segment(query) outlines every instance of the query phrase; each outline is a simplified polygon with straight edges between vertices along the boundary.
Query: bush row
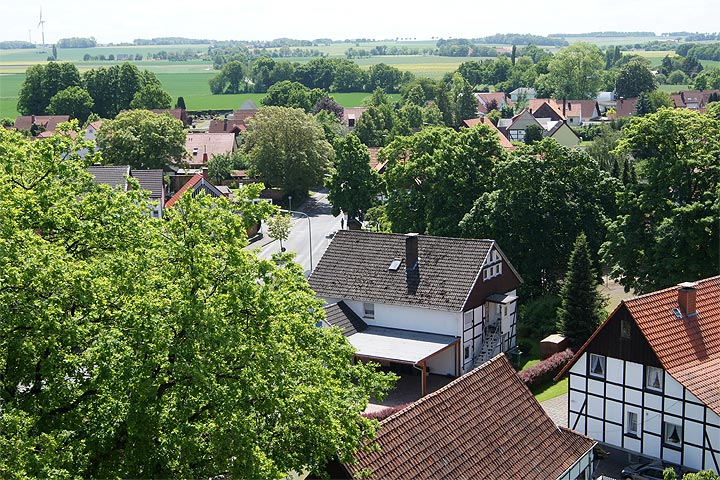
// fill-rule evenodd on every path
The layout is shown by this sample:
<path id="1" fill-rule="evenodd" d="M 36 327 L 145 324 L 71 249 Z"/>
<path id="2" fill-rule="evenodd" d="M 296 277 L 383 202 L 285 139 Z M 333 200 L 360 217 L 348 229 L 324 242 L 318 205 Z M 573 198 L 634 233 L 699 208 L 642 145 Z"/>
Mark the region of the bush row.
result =
<path id="1" fill-rule="evenodd" d="M 553 379 L 570 360 L 573 356 L 573 351 L 569 348 L 561 352 L 559 352 L 520 372 L 518 374 L 522 381 L 529 387 L 531 387 Z"/>

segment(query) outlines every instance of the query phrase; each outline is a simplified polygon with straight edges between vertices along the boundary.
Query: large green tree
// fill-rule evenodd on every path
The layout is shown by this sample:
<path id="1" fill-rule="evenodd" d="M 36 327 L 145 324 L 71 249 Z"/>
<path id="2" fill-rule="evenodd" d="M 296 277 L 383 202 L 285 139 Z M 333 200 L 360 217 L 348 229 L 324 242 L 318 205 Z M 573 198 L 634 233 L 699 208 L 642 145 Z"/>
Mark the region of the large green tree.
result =
<path id="1" fill-rule="evenodd" d="M 506 154 L 498 142 L 497 134 L 484 124 L 458 131 L 443 127 L 428 128 L 412 136 L 397 138 L 381 151 L 382 157 L 389 162 L 384 177 L 387 189 L 386 212 L 394 232 L 415 232 L 446 236 L 458 236 L 460 231 L 458 225 L 464 214 L 471 209 L 473 201 L 491 188 L 493 172 L 496 164 Z"/>
<path id="2" fill-rule="evenodd" d="M 656 88 L 655 78 L 649 67 L 647 60 L 642 59 L 634 59 L 621 67 L 617 73 L 615 85 L 615 92 L 618 97 L 632 98 L 636 97 L 643 92 L 650 92 Z"/>
<path id="3" fill-rule="evenodd" d="M 312 115 L 306 114 L 302 109 L 272 106 L 262 107 L 250 122 L 244 139 L 251 169 L 256 174 L 269 186 L 282 188 L 285 193 L 300 198 L 305 196 L 311 186 L 320 186 L 334 156 L 332 146 L 327 142 L 323 129 Z"/>
<path id="4" fill-rule="evenodd" d="M 614 201 L 619 182 L 603 171 L 593 159 L 583 152 L 561 146 L 553 138 L 518 148 L 507 161 L 497 164 L 493 173 L 493 184 L 484 195 L 479 197 L 460 224 L 464 236 L 496 239 L 523 277 L 525 290 L 530 296 L 557 292 L 559 283 L 564 276 L 569 256 L 575 240 L 580 232 L 586 232 L 592 251 L 596 252 L 605 238 L 605 220 L 614 216 Z"/>
<path id="5" fill-rule="evenodd" d="M 565 277 L 560 293 L 562 303 L 557 312 L 558 318 L 558 331 L 572 340 L 574 345 L 581 346 L 594 332 L 602 320 L 604 304 L 604 300 L 597 289 L 598 279 L 597 275 L 593 268 L 592 254 L 585 234 L 581 233 L 576 240 L 569 260 Z"/>
<path id="6" fill-rule="evenodd" d="M 78 86 L 73 86 L 65 89 L 59 92 L 52 97 L 46 111 L 49 115 L 69 115 L 72 119 L 77 119 L 80 123 L 84 123 L 92 112 L 94 103 L 92 98 L 86 90 Z"/>
<path id="7" fill-rule="evenodd" d="M 454 121 L 455 125 L 460 125 L 463 120 L 476 118 L 478 113 L 478 106 L 479 102 L 473 92 L 472 87 L 468 81 L 463 78 L 459 73 L 454 73 L 452 80 L 451 94 L 453 99 L 454 109 Z"/>
<path id="8" fill-rule="evenodd" d="M 329 189 L 328 198 L 333 207 L 333 215 L 339 214 L 341 210 L 347 213 L 351 218 L 355 218 L 368 210 L 379 192 L 379 176 L 370 166 L 370 159 L 367 147 L 361 143 L 357 136 L 349 135 L 342 139 L 337 140 L 334 147 L 335 153 L 334 168 L 326 184 Z"/>
<path id="9" fill-rule="evenodd" d="M 117 165 L 129 165 L 134 169 L 153 169 L 157 168 L 168 169 L 172 166 L 181 165 L 186 154 L 185 146 L 186 136 L 182 122 L 173 118 L 168 114 L 156 114 L 147 110 L 129 110 L 120 113 L 114 120 L 108 120 L 104 121 L 97 135 L 97 142 L 105 163 Z"/>
<path id="10" fill-rule="evenodd" d="M 366 364 L 353 362 L 354 351 L 338 330 L 318 329 L 324 310 L 306 283 L 301 268 L 286 256 L 273 261 L 259 260 L 247 246 L 245 217 L 253 217 L 262 206 L 246 201 L 260 189 L 248 187 L 249 195 L 233 206 L 225 199 L 185 195 L 160 221 L 147 215 L 146 196 L 135 186 L 128 193 L 93 183 L 76 151 L 82 146 L 62 134 L 41 142 L 30 142 L 17 133 L 0 130 L 0 207 L 4 213 L 0 236 L 0 455 L 0 475 L 4 478 L 219 478 L 281 478 L 291 471 L 316 470 L 338 455 L 344 462 L 374 431 L 377 423 L 361 416 L 370 395 L 381 394 L 391 380 Z"/>
<path id="11" fill-rule="evenodd" d="M 59 92 L 69 87 L 81 86 L 80 74 L 74 64 L 66 62 L 51 62 L 46 65 L 38 65 L 28 68 L 18 95 L 17 110 L 23 115 L 44 115 L 53 97 Z"/>
<path id="12" fill-rule="evenodd" d="M 554 98 L 580 99 L 594 99 L 603 81 L 600 75 L 604 66 L 604 58 L 598 47 L 589 43 L 579 42 L 563 49 L 549 61 L 547 78 L 552 86 Z"/>
<path id="13" fill-rule="evenodd" d="M 625 136 L 620 142 L 619 151 L 631 155 L 635 160 L 639 181 L 629 186 L 620 198 L 620 215 L 609 224 L 609 236 L 604 248 L 606 262 L 613 265 L 612 276 L 627 288 L 643 294 L 683 282 L 712 276 L 720 270 L 719 246 L 720 212 L 720 121 L 697 112 L 685 109 L 661 109 L 634 122 L 624 129 Z"/>
<path id="14" fill-rule="evenodd" d="M 172 97 L 160 85 L 154 84 L 147 84 L 140 88 L 134 95 L 130 105 L 130 109 L 142 109 L 153 110 L 170 109 L 172 106 Z"/>

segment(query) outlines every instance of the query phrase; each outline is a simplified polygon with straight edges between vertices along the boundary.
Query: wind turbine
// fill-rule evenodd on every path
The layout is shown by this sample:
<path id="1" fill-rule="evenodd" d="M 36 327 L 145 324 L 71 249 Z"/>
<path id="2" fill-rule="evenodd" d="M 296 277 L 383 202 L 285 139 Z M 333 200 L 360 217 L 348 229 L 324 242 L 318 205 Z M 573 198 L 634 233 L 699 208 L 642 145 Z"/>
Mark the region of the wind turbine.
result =
<path id="1" fill-rule="evenodd" d="M 44 33 L 44 26 L 45 20 L 43 20 L 42 15 L 42 7 L 40 7 L 40 15 L 39 22 L 37 28 L 41 28 L 42 36 L 42 47 L 43 51 L 45 50 Z"/>

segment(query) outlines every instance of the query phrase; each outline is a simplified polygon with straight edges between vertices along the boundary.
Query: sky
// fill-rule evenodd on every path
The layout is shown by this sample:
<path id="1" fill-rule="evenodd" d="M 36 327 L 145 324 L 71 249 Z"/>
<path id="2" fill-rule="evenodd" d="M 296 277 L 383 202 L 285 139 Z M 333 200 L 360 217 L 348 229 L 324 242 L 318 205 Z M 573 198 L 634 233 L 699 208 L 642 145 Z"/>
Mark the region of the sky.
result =
<path id="1" fill-rule="evenodd" d="M 476 38 L 501 33 L 530 33 L 540 35 L 555 33 L 583 33 L 593 31 L 651 31 L 658 34 L 675 31 L 720 32 L 720 1 L 716 0 L 579 0 L 556 0 L 552 2 L 540 2 L 536 0 L 517 0 L 505 4 L 501 2 L 457 0 L 428 1 L 368 0 L 360 2 L 333 0 L 268 0 L 252 2 L 213 2 L 178 0 L 133 0 L 80 2 L 63 0 L 27 1 L 0 0 L 0 12 L 3 18 L 0 40 L 31 40 L 41 44 L 41 30 L 38 26 L 41 6 L 45 27 L 45 43 L 51 44 L 63 37 L 95 37 L 99 44 L 129 42 L 134 39 L 172 36 L 220 40 L 267 40 L 283 37 L 302 39 L 330 38 L 336 40 L 360 38 L 381 39 L 408 38 L 422 40 L 441 38 Z"/>

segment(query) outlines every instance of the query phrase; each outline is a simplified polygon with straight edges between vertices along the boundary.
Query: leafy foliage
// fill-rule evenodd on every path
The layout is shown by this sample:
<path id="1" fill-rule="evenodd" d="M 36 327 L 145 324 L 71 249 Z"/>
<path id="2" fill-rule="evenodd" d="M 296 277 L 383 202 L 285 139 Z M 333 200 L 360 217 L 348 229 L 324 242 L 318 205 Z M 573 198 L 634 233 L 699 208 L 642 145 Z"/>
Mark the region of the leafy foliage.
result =
<path id="1" fill-rule="evenodd" d="M 464 236 L 496 239 L 523 277 L 525 292 L 533 296 L 557 291 L 559 281 L 563 278 L 572 246 L 580 231 L 586 231 L 593 252 L 597 250 L 605 238 L 605 220 L 615 214 L 615 194 L 619 183 L 600 169 L 596 162 L 583 152 L 563 147 L 550 138 L 530 146 L 522 146 L 515 151 L 509 160 L 497 164 L 493 173 L 493 184 L 486 193 L 478 197 L 472 208 L 462 220 L 461 227 Z"/>
<path id="2" fill-rule="evenodd" d="M 687 281 L 712 276 L 720 269 L 718 262 L 720 213 L 719 206 L 720 165 L 717 161 L 720 155 L 720 121 L 688 109 L 661 109 L 656 113 L 637 119 L 624 130 L 626 136 L 620 141 L 619 151 L 632 155 L 635 160 L 640 181 L 629 186 L 619 198 L 620 215 L 609 224 L 608 240 L 603 247 L 605 261 L 614 267 L 610 274 L 628 289 L 632 288 L 639 293 L 646 293 Z"/>
<path id="3" fill-rule="evenodd" d="M 654 90 L 656 87 L 654 76 L 647 64 L 647 61 L 637 60 L 633 60 L 621 67 L 617 74 L 615 86 L 616 95 L 620 97 L 631 98 L 637 97 L 640 93 Z"/>
<path id="4" fill-rule="evenodd" d="M 67 62 L 51 62 L 46 65 L 35 65 L 27 69 L 25 78 L 18 94 L 17 110 L 22 115 L 45 115 L 51 100 L 56 94 L 68 88 L 81 86 L 80 74 L 75 65 Z"/>
<path id="5" fill-rule="evenodd" d="M 158 109 L 170 109 L 172 105 L 172 97 L 159 85 L 153 84 L 149 84 L 144 86 L 133 95 L 133 98 L 130 104 L 130 108 L 135 109 L 145 109 L 149 110 Z"/>
<path id="6" fill-rule="evenodd" d="M 332 147 L 327 141 L 323 130 L 313 116 L 306 114 L 302 109 L 270 106 L 261 108 L 251 121 L 244 138 L 246 152 L 248 153 L 251 170 L 261 178 L 268 186 L 281 187 L 285 193 L 300 198 L 306 195 L 309 187 L 322 185 L 324 176 L 329 167 L 334 155 Z"/>
<path id="7" fill-rule="evenodd" d="M 84 123 L 92 112 L 94 101 L 87 91 L 81 87 L 73 86 L 65 89 L 52 96 L 46 112 L 51 115 L 68 115 L 73 119 L 77 119 L 80 123 Z"/>
<path id="8" fill-rule="evenodd" d="M 341 209 L 351 217 L 357 217 L 371 207 L 375 198 L 379 192 L 380 182 L 378 175 L 370 166 L 370 158 L 367 149 L 356 136 L 350 135 L 335 142 L 335 151 L 334 170 L 325 185 L 330 189 L 328 197 L 333 209 L 333 215 L 338 215 Z"/>
<path id="9" fill-rule="evenodd" d="M 391 379 L 365 364 L 352 362 L 353 349 L 338 331 L 316 328 L 323 315 L 322 305 L 308 287 L 300 267 L 293 262 L 260 260 L 248 249 L 243 218 L 254 204 L 242 201 L 231 207 L 226 199 L 184 195 L 160 221 L 146 214 L 146 198 L 136 185 L 128 193 L 93 183 L 77 153 L 83 145 L 62 134 L 40 142 L 29 142 L 17 133 L 0 130 L 0 205 L 5 216 L 0 232 L 0 385 L 0 475 L 6 478 L 130 477 L 139 478 L 280 478 L 290 471 L 317 470 L 336 454 L 343 461 L 376 430 L 376 422 L 360 416 L 370 396 L 382 395 Z"/>
<path id="10" fill-rule="evenodd" d="M 156 114 L 147 110 L 129 110 L 121 113 L 113 120 L 104 121 L 97 135 L 97 143 L 102 152 L 104 161 L 108 164 L 121 165 L 129 165 L 134 169 L 149 169 L 158 168 L 167 169 L 171 166 L 181 164 L 186 154 L 185 145 L 185 132 L 182 122 L 173 118 L 168 114 Z"/>
<path id="11" fill-rule="evenodd" d="M 386 214 L 395 232 L 414 232 L 445 236 L 458 236 L 460 232 L 458 225 L 464 214 L 469 211 L 474 200 L 489 190 L 495 165 L 506 154 L 499 144 L 495 133 L 488 126 L 480 124 L 472 128 L 465 128 L 458 131 L 441 127 L 428 128 L 410 137 L 399 137 L 381 151 L 382 158 L 388 161 L 385 177 L 387 201 Z"/>

